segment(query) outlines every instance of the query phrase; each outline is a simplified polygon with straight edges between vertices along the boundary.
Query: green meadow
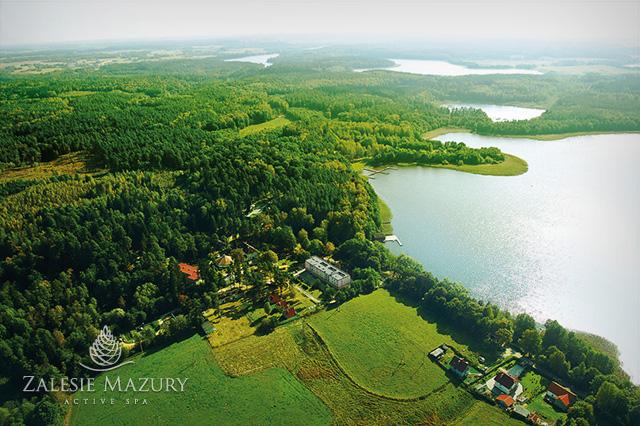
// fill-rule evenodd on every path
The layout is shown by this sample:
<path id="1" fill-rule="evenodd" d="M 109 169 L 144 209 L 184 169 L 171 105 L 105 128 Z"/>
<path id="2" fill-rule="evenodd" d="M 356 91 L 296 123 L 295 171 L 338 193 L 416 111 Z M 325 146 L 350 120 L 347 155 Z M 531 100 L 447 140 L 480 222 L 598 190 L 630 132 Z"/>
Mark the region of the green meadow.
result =
<path id="1" fill-rule="evenodd" d="M 427 354 L 442 343 L 455 346 L 458 350 L 467 351 L 467 346 L 453 340 L 451 336 L 439 333 L 436 324 L 428 322 L 419 315 L 416 309 L 396 302 L 386 290 L 378 290 L 371 294 L 354 299 L 336 309 L 321 313 L 311 318 L 310 324 L 326 343 L 330 351 L 344 371 L 358 383 L 373 393 L 398 398 L 414 398 L 429 394 L 449 382 L 445 372 L 428 358 Z"/>
<path id="2" fill-rule="evenodd" d="M 131 392 L 103 392 L 105 375 L 96 378 L 96 391 L 92 393 L 82 392 L 74 395 L 74 399 L 91 398 L 115 398 L 115 405 L 77 405 L 72 408 L 71 425 L 145 425 L 149 424 L 228 425 L 298 425 L 303 423 L 307 425 L 325 425 L 331 423 L 331 414 L 328 408 L 284 368 L 272 368 L 239 378 L 232 378 L 226 375 L 215 361 L 209 344 L 201 337 L 196 335 L 188 339 L 138 359 L 134 364 L 127 365 L 107 374 L 112 380 L 118 374 L 123 382 L 129 378 L 148 377 L 188 377 L 184 392 L 135 393 Z M 143 406 L 142 398 L 147 399 L 147 404 Z M 139 404 L 132 405 L 136 397 Z M 126 404 L 128 398 L 131 405 Z"/>

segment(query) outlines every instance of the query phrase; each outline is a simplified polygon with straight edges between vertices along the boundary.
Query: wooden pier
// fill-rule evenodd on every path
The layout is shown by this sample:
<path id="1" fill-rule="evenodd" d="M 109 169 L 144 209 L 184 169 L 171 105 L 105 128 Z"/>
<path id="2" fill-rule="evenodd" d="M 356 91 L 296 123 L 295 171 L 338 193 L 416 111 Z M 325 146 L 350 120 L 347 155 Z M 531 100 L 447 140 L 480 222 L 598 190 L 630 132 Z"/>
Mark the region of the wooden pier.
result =
<path id="1" fill-rule="evenodd" d="M 390 170 L 397 170 L 395 167 L 391 166 L 387 166 L 382 169 L 378 170 L 363 168 L 363 171 L 366 172 L 371 173 L 367 175 L 368 178 L 373 179 L 374 179 L 373 175 L 380 174 L 388 174 L 387 171 Z"/>

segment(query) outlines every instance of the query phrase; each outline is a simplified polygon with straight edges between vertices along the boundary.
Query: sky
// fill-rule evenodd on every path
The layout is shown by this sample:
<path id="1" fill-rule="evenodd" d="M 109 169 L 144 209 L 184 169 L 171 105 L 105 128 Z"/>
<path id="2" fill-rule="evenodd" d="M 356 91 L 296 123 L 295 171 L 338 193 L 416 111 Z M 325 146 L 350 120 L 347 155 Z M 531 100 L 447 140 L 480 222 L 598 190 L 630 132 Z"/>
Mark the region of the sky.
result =
<path id="1" fill-rule="evenodd" d="M 53 43 L 75 41 L 173 39 L 196 37 L 275 35 L 326 35 L 349 40 L 371 36 L 463 40 L 494 39 L 616 43 L 631 47 L 640 46 L 640 0 L 386 0 L 149 0 L 0 0 L 0 45 Z"/>

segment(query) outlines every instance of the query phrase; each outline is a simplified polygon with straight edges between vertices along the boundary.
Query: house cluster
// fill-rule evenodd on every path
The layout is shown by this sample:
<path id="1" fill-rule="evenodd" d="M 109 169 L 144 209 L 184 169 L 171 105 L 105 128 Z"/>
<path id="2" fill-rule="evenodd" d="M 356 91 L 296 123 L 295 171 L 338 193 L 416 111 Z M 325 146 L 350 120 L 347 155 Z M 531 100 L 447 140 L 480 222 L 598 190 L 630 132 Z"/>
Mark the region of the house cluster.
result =
<path id="1" fill-rule="evenodd" d="M 317 256 L 312 256 L 305 261 L 305 270 L 336 288 L 340 289 L 349 285 L 351 281 L 351 278 L 349 274 L 332 265 L 325 260 Z"/>
<path id="2" fill-rule="evenodd" d="M 524 389 L 519 382 L 519 378 L 506 371 L 500 371 L 493 379 L 493 385 L 492 390 L 495 397 L 495 401 L 498 406 L 509 412 L 514 417 L 528 422 L 532 424 L 545 424 L 538 414 L 529 410 L 522 403 L 526 400 L 520 395 Z M 576 394 L 569 389 L 561 385 L 553 380 L 549 385 L 544 396 L 545 401 L 562 411 L 567 412 L 570 406 L 574 403 L 577 398 Z"/>

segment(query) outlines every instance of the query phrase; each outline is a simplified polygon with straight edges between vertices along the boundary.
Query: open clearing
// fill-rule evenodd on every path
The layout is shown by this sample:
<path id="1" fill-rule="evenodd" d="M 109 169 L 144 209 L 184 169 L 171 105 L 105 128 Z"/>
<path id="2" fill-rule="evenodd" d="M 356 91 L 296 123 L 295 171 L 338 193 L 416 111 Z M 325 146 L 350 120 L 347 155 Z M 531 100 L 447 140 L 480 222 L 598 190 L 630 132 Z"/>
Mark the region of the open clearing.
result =
<path id="1" fill-rule="evenodd" d="M 291 122 L 285 117 L 278 117 L 271 120 L 260 124 L 252 125 L 246 127 L 240 130 L 239 132 L 242 137 L 260 132 L 262 131 L 275 129 L 280 128 Z"/>
<path id="2" fill-rule="evenodd" d="M 95 169 L 84 152 L 74 152 L 74 153 L 63 155 L 52 161 L 48 162 L 43 162 L 33 166 L 20 167 L 8 169 L 0 171 L 0 182 L 15 180 L 41 179 L 56 175 L 71 175 L 77 173 L 96 173 L 104 170 Z"/>
<path id="3" fill-rule="evenodd" d="M 113 380 L 118 374 L 124 382 L 131 377 L 135 380 L 139 377 L 188 377 L 184 392 L 139 393 L 127 392 L 103 392 L 105 375 L 96 378 L 96 392 L 76 394 L 75 398 L 113 398 L 117 401 L 113 405 L 80 405 L 73 407 L 71 425 L 99 424 L 104 425 L 146 425 L 150 424 L 229 425 L 284 425 L 325 425 L 331 423 L 331 414 L 328 408 L 284 368 L 270 368 L 245 377 L 233 378 L 226 376 L 215 361 L 208 343 L 196 334 L 188 339 L 136 360 L 135 364 L 128 365 L 108 374 Z M 148 405 L 126 405 L 126 398 L 147 398 Z"/>
<path id="4" fill-rule="evenodd" d="M 453 340 L 450 336 L 438 333 L 436 324 L 428 322 L 419 315 L 416 309 L 399 303 L 385 290 L 378 290 L 371 294 L 359 297 L 344 304 L 337 309 L 321 313 L 311 318 L 309 322 L 326 343 L 340 365 L 355 381 L 373 393 L 398 398 L 415 398 L 429 393 L 447 384 L 449 380 L 443 370 L 426 357 L 428 352 L 443 343 L 454 346 L 461 351 L 468 351 L 466 346 Z"/>

